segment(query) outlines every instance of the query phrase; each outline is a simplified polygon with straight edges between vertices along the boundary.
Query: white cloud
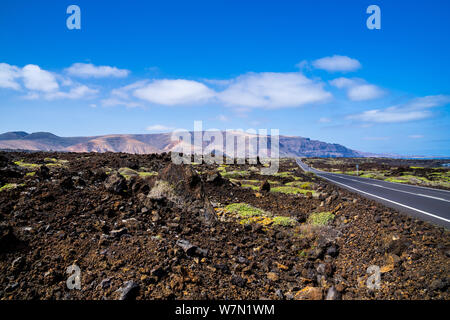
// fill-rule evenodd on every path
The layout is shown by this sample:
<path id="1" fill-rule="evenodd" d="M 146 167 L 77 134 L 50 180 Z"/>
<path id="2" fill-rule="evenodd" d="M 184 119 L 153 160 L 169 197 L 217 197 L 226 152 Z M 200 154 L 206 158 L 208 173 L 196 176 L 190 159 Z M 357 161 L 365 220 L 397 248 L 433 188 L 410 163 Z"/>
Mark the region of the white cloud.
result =
<path id="1" fill-rule="evenodd" d="M 174 129 L 175 128 L 159 124 L 156 124 L 154 125 L 149 126 L 145 129 L 148 131 L 169 131 Z"/>
<path id="2" fill-rule="evenodd" d="M 304 69 L 310 69 L 310 66 L 307 60 L 302 60 L 302 61 L 296 64 L 295 66 L 301 70 Z"/>
<path id="3" fill-rule="evenodd" d="M 23 86 L 27 90 L 22 98 L 29 100 L 35 100 L 41 98 L 49 100 L 58 99 L 76 99 L 90 97 L 99 92 L 98 90 L 90 88 L 84 85 L 76 84 L 70 79 L 54 73 L 41 69 L 38 65 L 28 64 L 22 68 L 4 63 L 0 63 L 0 88 L 9 88 L 18 90 L 22 88 L 18 81 L 19 80 L 23 81 Z M 60 91 L 60 84 L 64 87 L 70 87 L 69 91 Z"/>
<path id="4" fill-rule="evenodd" d="M 138 81 L 128 85 L 115 89 L 111 90 L 111 95 L 124 99 L 130 99 L 130 92 L 136 89 L 144 87 L 148 82 L 147 80 L 141 80 L 143 81 Z"/>
<path id="5" fill-rule="evenodd" d="M 435 95 L 431 96 L 428 96 L 416 98 L 412 100 L 407 104 L 408 108 L 415 109 L 413 110 L 420 109 L 424 109 L 429 108 L 446 105 L 446 104 L 450 103 L 450 96 L 448 95 Z"/>
<path id="6" fill-rule="evenodd" d="M 331 94 L 323 89 L 324 83 L 312 80 L 299 73 L 249 73 L 230 80 L 212 80 L 203 82 L 224 87 L 222 91 L 216 91 L 203 83 L 196 81 L 180 79 L 175 80 L 167 79 L 154 80 L 150 82 L 146 80 L 137 82 L 111 91 L 111 97 L 102 101 L 102 105 L 128 105 L 136 103 L 134 97 L 153 103 L 167 106 L 197 104 L 214 101 L 241 110 L 248 111 L 252 108 L 269 108 L 298 107 L 307 104 L 325 102 L 331 98 Z M 224 121 L 223 117 L 219 120 Z"/>
<path id="7" fill-rule="evenodd" d="M 377 109 L 366 111 L 356 115 L 352 115 L 347 118 L 351 119 L 366 122 L 386 123 L 405 122 L 427 118 L 431 116 L 431 112 L 427 111 L 412 111 L 406 112 L 405 110 L 396 108 L 397 107 L 392 107 L 382 110 Z"/>
<path id="8" fill-rule="evenodd" d="M 124 100 L 117 98 L 111 97 L 109 98 L 103 99 L 100 101 L 102 105 L 102 106 L 107 107 L 120 106 L 124 106 L 130 108 L 139 107 L 143 106 L 140 103 L 128 100 Z"/>
<path id="9" fill-rule="evenodd" d="M 334 55 L 330 57 L 326 57 L 313 61 L 312 64 L 315 68 L 325 70 L 331 72 L 336 72 L 340 71 L 345 72 L 354 71 L 362 67 L 359 61 L 346 56 Z"/>
<path id="10" fill-rule="evenodd" d="M 21 76 L 19 68 L 5 63 L 0 63 L 0 88 L 7 88 L 17 90 L 21 89 L 20 88 L 20 84 L 15 80 Z"/>
<path id="11" fill-rule="evenodd" d="M 331 98 L 331 94 L 323 89 L 323 83 L 314 81 L 306 77 L 300 73 L 274 73 L 267 72 L 263 73 L 249 73 L 236 78 L 231 83 L 226 89 L 218 94 L 218 98 L 227 105 L 242 107 L 257 108 L 269 108 L 298 107 L 307 104 L 325 102 Z"/>
<path id="12" fill-rule="evenodd" d="M 138 81 L 128 85 L 115 89 L 111 90 L 111 97 L 101 100 L 101 104 L 106 107 L 117 106 L 124 106 L 129 108 L 138 107 L 143 107 L 142 103 L 135 101 L 130 94 L 134 90 L 143 87 L 148 81 L 144 80 L 142 81 Z"/>
<path id="13" fill-rule="evenodd" d="M 0 88 L 8 88 L 18 90 L 22 88 L 18 81 L 21 80 L 26 89 L 37 92 L 53 92 L 59 89 L 59 85 L 56 78 L 56 75 L 48 71 L 41 69 L 38 65 L 28 64 L 22 68 L 4 63 L 0 63 Z M 28 98 L 36 95 L 32 93 L 28 93 Z"/>
<path id="14" fill-rule="evenodd" d="M 203 84 L 195 81 L 179 79 L 175 80 L 164 79 L 162 80 L 155 80 L 141 88 L 135 90 L 133 93 L 135 97 L 157 104 L 170 106 L 205 102 L 214 97 L 215 92 Z"/>
<path id="15" fill-rule="evenodd" d="M 436 95 L 434 96 L 429 96 L 416 98 L 402 105 L 389 107 L 384 109 L 377 109 L 369 110 L 358 114 L 347 116 L 348 119 L 365 122 L 380 123 L 388 123 L 405 122 L 424 119 L 432 116 L 433 115 L 429 108 L 444 106 L 450 102 L 450 96 L 440 95 Z"/>
<path id="16" fill-rule="evenodd" d="M 22 75 L 24 84 L 27 89 L 37 91 L 45 92 L 49 92 L 56 91 L 59 87 L 55 77 L 52 73 L 42 69 L 36 65 L 29 64 L 22 68 Z"/>
<path id="17" fill-rule="evenodd" d="M 331 119 L 326 117 L 321 117 L 323 118 L 320 118 L 318 122 L 321 123 L 330 123 L 331 121 Z"/>
<path id="18" fill-rule="evenodd" d="M 92 89 L 84 85 L 79 85 L 79 86 L 72 88 L 67 92 L 62 92 L 58 91 L 58 92 L 47 93 L 44 97 L 49 100 L 60 99 L 77 99 L 93 97 L 94 95 L 98 93 L 98 89 Z"/>
<path id="19" fill-rule="evenodd" d="M 380 89 L 376 86 L 371 84 L 365 84 L 361 85 L 358 85 L 354 87 L 349 88 L 347 94 L 349 98 L 350 99 L 354 101 L 359 101 L 375 99 L 380 97 L 384 95 L 384 91 Z"/>
<path id="20" fill-rule="evenodd" d="M 424 137 L 424 136 L 419 134 L 416 134 L 412 135 L 407 136 L 412 139 L 420 139 Z"/>
<path id="21" fill-rule="evenodd" d="M 83 78 L 97 78 L 114 77 L 119 78 L 123 77 L 127 77 L 130 71 L 125 69 L 119 69 L 115 67 L 107 66 L 96 66 L 92 64 L 80 63 L 74 63 L 73 65 L 65 70 L 70 75 Z"/>
<path id="22" fill-rule="evenodd" d="M 368 84 L 365 80 L 357 78 L 352 79 L 341 77 L 342 78 L 337 78 L 330 81 L 330 84 L 340 89 L 347 89 L 347 95 L 350 100 L 355 101 L 361 101 L 375 99 L 382 96 L 386 93 L 376 85 Z"/>

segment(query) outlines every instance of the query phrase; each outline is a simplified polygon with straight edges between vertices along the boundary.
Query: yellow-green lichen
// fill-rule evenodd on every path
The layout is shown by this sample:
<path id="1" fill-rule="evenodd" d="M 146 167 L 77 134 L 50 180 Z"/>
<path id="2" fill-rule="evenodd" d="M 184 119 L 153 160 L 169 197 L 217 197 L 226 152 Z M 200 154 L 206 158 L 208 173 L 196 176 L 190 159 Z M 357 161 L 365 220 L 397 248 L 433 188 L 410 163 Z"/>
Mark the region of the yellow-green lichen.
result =
<path id="1" fill-rule="evenodd" d="M 317 213 L 311 213 L 308 218 L 307 222 L 313 225 L 318 226 L 322 226 L 326 225 L 333 220 L 335 216 L 330 212 L 319 212 Z"/>

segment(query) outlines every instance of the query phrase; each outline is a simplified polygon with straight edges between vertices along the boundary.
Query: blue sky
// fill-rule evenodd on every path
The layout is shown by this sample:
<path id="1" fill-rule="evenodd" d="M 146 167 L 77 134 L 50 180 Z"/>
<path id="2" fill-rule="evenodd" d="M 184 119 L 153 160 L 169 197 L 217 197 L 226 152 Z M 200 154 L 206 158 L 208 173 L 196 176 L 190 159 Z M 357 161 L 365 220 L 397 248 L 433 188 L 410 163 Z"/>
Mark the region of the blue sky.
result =
<path id="1" fill-rule="evenodd" d="M 48 131 L 62 136 L 95 135 L 111 133 L 150 133 L 180 128 L 193 129 L 193 120 L 203 120 L 204 129 L 278 128 L 283 135 L 297 135 L 340 144 L 360 151 L 409 155 L 450 156 L 450 36 L 450 1 L 154 1 L 7 1 L 0 3 L 0 131 Z M 81 30 L 68 30 L 66 8 L 73 3 L 81 8 Z M 366 8 L 373 3 L 381 8 L 381 30 L 368 30 Z"/>

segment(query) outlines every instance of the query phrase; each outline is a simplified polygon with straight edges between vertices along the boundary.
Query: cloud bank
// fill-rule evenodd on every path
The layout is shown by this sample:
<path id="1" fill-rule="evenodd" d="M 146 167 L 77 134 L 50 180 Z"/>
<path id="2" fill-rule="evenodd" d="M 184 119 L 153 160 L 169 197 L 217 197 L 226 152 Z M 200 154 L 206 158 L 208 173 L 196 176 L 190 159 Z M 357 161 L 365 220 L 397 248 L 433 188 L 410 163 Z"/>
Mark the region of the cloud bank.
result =
<path id="1" fill-rule="evenodd" d="M 127 77 L 131 71 L 124 69 L 119 69 L 115 67 L 107 66 L 96 66 L 92 64 L 80 63 L 74 63 L 73 65 L 65 70 L 69 75 L 82 78 L 102 78 L 111 77 L 120 78 Z"/>
<path id="2" fill-rule="evenodd" d="M 393 106 L 383 109 L 372 109 L 361 113 L 348 116 L 347 119 L 371 123 L 387 123 L 406 122 L 424 119 L 432 116 L 433 114 L 430 108 L 442 106 L 450 103 L 450 96 L 444 95 L 435 95 L 433 96 L 429 96 L 413 99 L 402 105 Z"/>
<path id="3" fill-rule="evenodd" d="M 340 89 L 346 89 L 348 98 L 353 101 L 361 101 L 374 99 L 382 97 L 386 93 L 381 89 L 375 85 L 367 83 L 365 80 L 357 78 L 351 79 L 342 77 L 330 81 L 330 84 Z"/>
<path id="4" fill-rule="evenodd" d="M 266 72 L 264 73 L 250 73 L 233 79 L 227 88 L 217 94 L 218 99 L 226 105 L 235 106 L 242 106 L 251 108 L 255 108 L 259 107 L 271 109 L 290 107 L 299 107 L 308 104 L 325 102 L 329 100 L 332 95 L 323 89 L 324 83 L 314 81 L 299 73 L 274 73 Z"/>
<path id="5" fill-rule="evenodd" d="M 88 86 L 75 83 L 69 79 L 66 79 L 52 72 L 45 70 L 38 66 L 33 64 L 26 65 L 22 68 L 4 63 L 0 63 L 0 88 L 5 88 L 20 91 L 25 91 L 24 99 L 32 100 L 42 98 L 47 100 L 62 99 L 78 99 L 93 96 L 99 91 L 88 87 Z M 61 91 L 61 86 L 66 87 L 70 87 L 69 91 Z"/>
<path id="6" fill-rule="evenodd" d="M 320 69 L 325 70 L 329 72 L 346 72 L 355 71 L 362 67 L 358 60 L 351 58 L 347 56 L 333 55 L 333 56 L 321 58 L 313 61 L 312 64 L 316 69 Z"/>

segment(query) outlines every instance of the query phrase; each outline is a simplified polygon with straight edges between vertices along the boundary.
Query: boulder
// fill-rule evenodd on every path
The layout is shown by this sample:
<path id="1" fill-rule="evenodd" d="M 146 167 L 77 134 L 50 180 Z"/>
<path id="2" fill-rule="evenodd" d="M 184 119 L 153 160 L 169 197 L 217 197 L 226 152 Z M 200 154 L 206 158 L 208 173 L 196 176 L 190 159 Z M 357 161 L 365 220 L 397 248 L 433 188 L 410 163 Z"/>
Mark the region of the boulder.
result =
<path id="1" fill-rule="evenodd" d="M 106 189 L 110 192 L 112 193 L 119 194 L 123 193 L 127 188 L 127 183 L 125 178 L 121 175 L 117 173 L 112 173 L 108 178 L 104 184 Z"/>
<path id="2" fill-rule="evenodd" d="M 159 172 L 158 177 L 173 186 L 173 190 L 177 197 L 181 199 L 180 203 L 183 203 L 183 209 L 187 209 L 189 212 L 198 213 L 201 221 L 208 226 L 212 226 L 218 222 L 218 218 L 215 211 L 206 195 L 203 182 L 200 177 L 191 166 L 182 165 L 178 165 L 171 163 Z"/>
<path id="3" fill-rule="evenodd" d="M 217 185 L 221 185 L 223 182 L 224 181 L 220 173 L 216 172 L 211 172 L 209 173 L 208 173 L 206 178 L 206 182 L 211 183 Z"/>
<path id="4" fill-rule="evenodd" d="M 36 173 L 36 176 L 40 178 L 45 180 L 50 178 L 50 171 L 48 167 L 44 165 L 42 165 Z"/>
<path id="5" fill-rule="evenodd" d="M 271 187 L 270 184 L 267 180 L 264 180 L 261 184 L 259 188 L 259 191 L 264 192 L 269 192 Z"/>

